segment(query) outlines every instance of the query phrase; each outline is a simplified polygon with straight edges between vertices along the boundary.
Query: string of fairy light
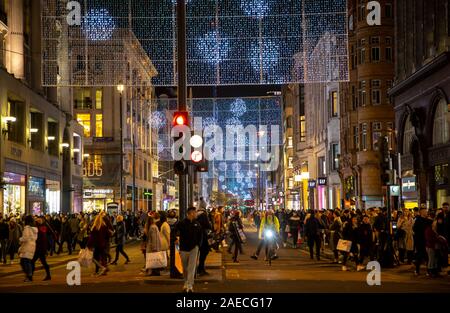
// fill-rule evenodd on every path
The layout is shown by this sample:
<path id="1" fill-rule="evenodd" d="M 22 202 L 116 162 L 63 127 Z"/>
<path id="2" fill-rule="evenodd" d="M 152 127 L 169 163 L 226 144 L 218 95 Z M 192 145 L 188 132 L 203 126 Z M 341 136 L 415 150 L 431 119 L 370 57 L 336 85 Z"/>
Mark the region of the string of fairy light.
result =
<path id="1" fill-rule="evenodd" d="M 328 58 L 321 60 L 328 64 L 328 68 L 339 68 L 338 74 L 325 79 L 336 81 L 348 81 L 348 66 L 346 15 L 346 0 L 318 0 L 312 1 L 296 0 L 187 0 L 187 76 L 189 85 L 272 84 L 295 83 L 320 81 L 324 79 L 323 73 L 314 70 L 315 61 L 313 55 L 318 43 Z M 68 47 L 84 45 L 85 49 L 71 53 L 58 48 L 61 25 L 56 25 L 66 17 L 67 11 L 60 4 L 61 0 L 44 0 L 42 17 L 44 85 L 71 84 L 86 85 L 93 81 L 102 86 L 102 82 L 94 79 L 95 71 L 89 71 L 90 54 L 104 47 L 112 46 L 135 37 L 158 72 L 152 83 L 158 86 L 172 86 L 176 84 L 176 0 L 86 0 L 81 2 L 83 15 L 81 24 L 62 28 L 67 34 Z M 95 55 L 95 61 L 105 72 L 103 85 L 117 85 L 126 71 L 125 69 L 116 70 L 123 65 L 116 60 L 127 59 L 118 52 L 110 53 L 103 51 Z M 87 76 L 86 80 L 69 79 L 57 80 L 58 70 L 68 64 L 74 65 L 87 62 L 71 75 Z M 58 57 L 57 53 L 65 53 L 64 57 Z M 143 79 L 134 84 L 145 84 Z M 323 44 L 324 39 L 331 44 Z"/>

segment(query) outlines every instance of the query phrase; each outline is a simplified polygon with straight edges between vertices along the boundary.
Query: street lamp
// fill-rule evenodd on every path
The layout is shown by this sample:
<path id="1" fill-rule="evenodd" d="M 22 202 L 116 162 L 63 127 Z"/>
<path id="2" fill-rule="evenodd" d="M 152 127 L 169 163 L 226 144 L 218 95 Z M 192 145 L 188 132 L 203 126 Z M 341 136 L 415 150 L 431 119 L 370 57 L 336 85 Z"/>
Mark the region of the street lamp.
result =
<path id="1" fill-rule="evenodd" d="M 120 164 L 120 208 L 121 212 L 123 208 L 123 157 L 123 102 L 122 95 L 123 97 L 124 85 L 120 83 L 117 87 L 117 91 L 118 91 L 120 95 L 119 98 L 120 108 L 119 106 L 120 114 Z"/>

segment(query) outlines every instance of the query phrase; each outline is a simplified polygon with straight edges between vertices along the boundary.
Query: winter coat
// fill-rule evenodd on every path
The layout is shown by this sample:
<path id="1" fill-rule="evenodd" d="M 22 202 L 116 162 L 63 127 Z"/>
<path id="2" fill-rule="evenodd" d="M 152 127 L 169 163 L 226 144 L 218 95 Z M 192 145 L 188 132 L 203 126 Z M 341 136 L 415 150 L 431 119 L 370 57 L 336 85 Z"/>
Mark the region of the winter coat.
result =
<path id="1" fill-rule="evenodd" d="M 337 249 L 337 246 L 340 239 L 342 239 L 342 223 L 340 219 L 341 218 L 336 218 L 330 226 L 329 231 L 330 229 L 331 234 L 330 243 L 330 249 L 334 251 L 335 250 Z"/>
<path id="2" fill-rule="evenodd" d="M 414 250 L 413 227 L 413 223 L 414 223 L 412 218 L 408 219 L 404 218 L 401 218 L 397 224 L 397 228 L 403 230 L 405 234 L 404 235 L 399 241 L 399 249 L 405 249 L 408 251 L 412 251 Z"/>
<path id="3" fill-rule="evenodd" d="M 108 227 L 104 224 L 103 223 L 99 230 L 96 228 L 92 229 L 88 240 L 87 247 L 91 250 L 95 249 L 102 250 L 106 250 L 106 248 L 108 244 L 109 238 Z"/>
<path id="4" fill-rule="evenodd" d="M 63 241 L 70 240 L 72 236 L 72 233 L 71 229 L 70 224 L 66 219 L 66 221 L 62 223 L 61 228 L 61 232 L 60 237 L 61 235 L 61 241 Z"/>
<path id="5" fill-rule="evenodd" d="M 291 218 L 290 216 L 289 222 L 290 232 L 295 232 L 297 229 L 297 232 L 300 228 L 301 220 L 300 216 L 292 216 Z"/>
<path id="6" fill-rule="evenodd" d="M 116 244 L 118 244 L 125 245 L 126 237 L 126 227 L 124 222 L 123 221 L 116 223 L 115 240 Z"/>
<path id="7" fill-rule="evenodd" d="M 426 228 L 432 224 L 432 221 L 426 218 L 424 218 L 420 216 L 418 216 L 415 220 L 413 227 L 414 237 L 414 241 L 416 248 L 425 248 L 426 244 L 425 233 Z"/>
<path id="8" fill-rule="evenodd" d="M 305 236 L 307 236 L 309 238 L 314 238 L 321 235 L 320 234 L 320 233 L 323 226 L 322 225 L 318 219 L 314 216 L 310 216 L 305 223 Z"/>
<path id="9" fill-rule="evenodd" d="M 230 231 L 230 235 L 234 242 L 240 242 L 241 240 L 239 233 L 239 229 L 243 230 L 243 225 L 241 219 L 238 217 L 233 217 L 230 222 L 228 228 L 229 233 Z"/>
<path id="10" fill-rule="evenodd" d="M 79 241 L 83 241 L 87 236 L 88 238 L 88 229 L 89 225 L 88 222 L 81 221 L 79 226 L 80 228 L 79 232 L 78 233 L 77 240 Z"/>
<path id="11" fill-rule="evenodd" d="M 146 253 L 162 251 L 161 246 L 161 238 L 160 233 L 157 226 L 155 225 L 151 225 L 148 232 L 147 236 Z"/>
<path id="12" fill-rule="evenodd" d="M 7 223 L 4 220 L 0 222 L 0 240 L 8 240 L 9 238 L 9 228 Z"/>
<path id="13" fill-rule="evenodd" d="M 216 212 L 215 216 L 214 217 L 214 232 L 217 234 L 221 233 L 223 229 L 224 225 L 223 224 L 223 216 L 220 212 Z"/>
<path id="14" fill-rule="evenodd" d="M 431 224 L 425 228 L 425 244 L 426 248 L 435 249 L 437 249 L 438 243 L 438 235 L 432 228 Z"/>
<path id="15" fill-rule="evenodd" d="M 20 246 L 18 253 L 20 258 L 33 259 L 36 249 L 36 241 L 38 237 L 38 229 L 35 227 L 33 227 L 26 225 L 23 231 L 22 238 L 21 236 L 19 240 L 21 245 Z"/>
<path id="16" fill-rule="evenodd" d="M 37 227 L 38 231 L 38 232 L 36 244 L 36 253 L 38 253 L 42 255 L 46 255 L 48 248 L 48 235 L 50 232 L 49 227 L 44 224 Z"/>
<path id="17" fill-rule="evenodd" d="M 170 225 L 166 222 L 164 222 L 161 226 L 160 236 L 161 240 L 161 251 L 166 251 L 170 249 L 170 238 L 171 230 Z"/>
<path id="18" fill-rule="evenodd" d="M 69 222 L 71 233 L 74 234 L 78 233 L 80 226 L 79 228 L 79 223 L 80 223 L 78 219 L 74 217 L 73 216 L 70 220 L 69 218 Z"/>
<path id="19" fill-rule="evenodd" d="M 357 243 L 361 245 L 361 247 L 365 247 L 367 248 L 371 247 L 373 243 L 373 239 L 372 228 L 370 224 L 367 224 L 363 223 L 359 226 L 358 230 L 357 239 Z"/>
<path id="20" fill-rule="evenodd" d="M 264 230 L 267 229 L 271 229 L 275 231 L 278 235 L 280 228 L 280 224 L 277 217 L 273 215 L 271 216 L 266 216 L 262 218 L 259 231 L 259 239 L 261 239 L 263 238 Z"/>
<path id="21" fill-rule="evenodd" d="M 15 252 L 16 252 L 19 246 L 20 238 L 22 235 L 22 227 L 18 224 L 14 224 L 14 227 L 10 222 L 9 229 L 9 238 L 8 243 L 10 251 Z"/>

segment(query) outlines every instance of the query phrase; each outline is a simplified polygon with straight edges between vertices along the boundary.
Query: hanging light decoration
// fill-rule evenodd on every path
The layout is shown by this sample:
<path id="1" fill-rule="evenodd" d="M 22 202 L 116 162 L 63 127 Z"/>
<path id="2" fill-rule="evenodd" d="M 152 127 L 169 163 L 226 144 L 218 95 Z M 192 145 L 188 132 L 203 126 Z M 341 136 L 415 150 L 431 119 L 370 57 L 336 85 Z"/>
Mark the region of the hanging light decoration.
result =
<path id="1" fill-rule="evenodd" d="M 240 117 L 244 115 L 247 111 L 247 106 L 244 100 L 240 98 L 239 98 L 232 102 L 230 106 L 230 110 L 234 115 L 236 117 Z"/>
<path id="2" fill-rule="evenodd" d="M 167 124 L 167 119 L 164 113 L 160 111 L 155 111 L 151 113 L 150 123 L 151 125 L 150 126 L 154 129 L 160 129 L 166 126 Z"/>
<path id="3" fill-rule="evenodd" d="M 97 41 L 101 41 L 110 40 L 116 27 L 114 20 L 108 10 L 103 8 L 101 9 L 90 9 L 83 18 L 82 23 L 82 29 L 84 34 L 88 40 Z"/>

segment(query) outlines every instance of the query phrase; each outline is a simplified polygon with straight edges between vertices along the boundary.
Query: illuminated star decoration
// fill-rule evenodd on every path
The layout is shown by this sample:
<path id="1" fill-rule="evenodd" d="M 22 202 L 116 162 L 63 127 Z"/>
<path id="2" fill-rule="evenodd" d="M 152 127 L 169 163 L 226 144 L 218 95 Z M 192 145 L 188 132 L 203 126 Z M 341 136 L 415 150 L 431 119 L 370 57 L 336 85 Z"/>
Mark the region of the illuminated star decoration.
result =
<path id="1" fill-rule="evenodd" d="M 220 162 L 218 168 L 219 166 L 219 170 L 221 171 L 225 171 L 227 170 L 227 166 L 226 162 Z"/>
<path id="2" fill-rule="evenodd" d="M 226 125 L 229 126 L 241 126 L 242 124 L 242 122 L 236 117 L 234 116 L 226 120 Z"/>
<path id="3" fill-rule="evenodd" d="M 230 51 L 230 46 L 229 42 L 224 39 L 221 39 L 219 33 L 216 31 L 212 31 L 208 33 L 203 37 L 198 39 L 197 46 L 197 51 L 200 56 L 208 63 L 212 65 L 216 65 L 222 61 L 227 58 Z"/>
<path id="4" fill-rule="evenodd" d="M 269 11 L 269 4 L 267 0 L 241 0 L 241 7 L 245 13 L 246 14 L 250 16 L 259 18 L 263 18 L 268 15 Z"/>
<path id="5" fill-rule="evenodd" d="M 230 110 L 234 115 L 236 117 L 240 117 L 246 113 L 247 111 L 247 107 L 245 101 L 239 98 L 238 97 L 230 106 Z"/>
<path id="6" fill-rule="evenodd" d="M 164 113 L 160 111 L 155 111 L 153 112 L 152 112 L 150 121 L 152 129 L 159 129 L 167 125 L 167 119 Z"/>
<path id="7" fill-rule="evenodd" d="M 82 23 L 82 29 L 87 39 L 94 41 L 101 41 L 110 40 L 116 27 L 115 23 L 111 15 L 108 10 L 104 9 L 90 9 L 87 13 L 83 18 Z"/>
<path id="8" fill-rule="evenodd" d="M 233 171 L 238 172 L 241 168 L 241 167 L 240 163 L 236 163 L 238 162 L 234 163 L 233 163 L 232 167 Z"/>
<path id="9" fill-rule="evenodd" d="M 221 175 L 222 176 L 218 176 L 220 177 L 218 178 L 220 182 L 224 182 L 225 178 L 225 177 Z"/>

